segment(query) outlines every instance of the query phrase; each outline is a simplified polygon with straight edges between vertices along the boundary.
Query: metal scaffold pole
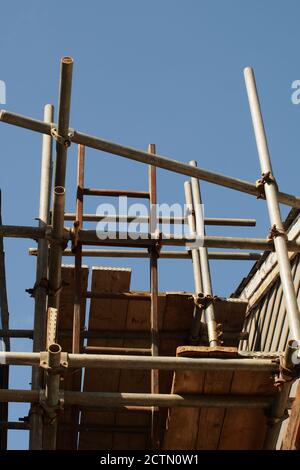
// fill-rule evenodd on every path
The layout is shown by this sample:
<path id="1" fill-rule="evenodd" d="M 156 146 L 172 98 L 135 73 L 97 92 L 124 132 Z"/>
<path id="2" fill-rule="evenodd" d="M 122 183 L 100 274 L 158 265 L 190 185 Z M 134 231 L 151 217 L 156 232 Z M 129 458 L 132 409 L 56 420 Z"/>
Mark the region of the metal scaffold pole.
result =
<path id="1" fill-rule="evenodd" d="M 209 299 L 203 309 L 208 330 L 209 345 L 213 347 L 218 345 L 217 326 L 215 317 L 211 279 L 208 257 L 207 248 L 202 245 L 202 239 L 205 235 L 204 220 L 201 196 L 199 182 L 196 178 L 191 178 L 191 186 L 193 201 L 193 206 L 195 215 L 196 231 L 197 236 L 200 237 L 199 256 L 201 273 L 203 288 L 203 299 Z M 197 167 L 196 161 L 190 161 L 190 166 Z M 199 330 L 196 334 L 199 335 Z"/>
<path id="2" fill-rule="evenodd" d="M 157 238 L 157 244 L 150 248 L 150 289 L 151 299 L 150 314 L 151 336 L 151 352 L 152 356 L 159 356 L 158 316 L 158 259 L 160 247 L 158 245 L 159 241 Z M 155 240 L 159 234 L 157 224 L 157 196 L 156 173 L 156 167 L 152 166 L 149 166 L 149 220 L 149 232 Z M 159 448 L 159 410 L 156 406 L 152 408 L 151 425 L 151 445 L 153 449 Z M 159 372 L 156 368 L 151 371 L 151 394 L 159 394 Z M 156 148 L 155 144 L 149 144 L 148 148 L 148 152 L 152 154 L 156 154 Z"/>
<path id="3" fill-rule="evenodd" d="M 34 312 L 33 349 L 34 353 L 45 349 L 46 316 L 47 308 L 47 288 L 48 266 L 48 243 L 46 239 L 39 239 L 38 244 L 36 272 L 36 282 L 34 291 L 35 307 Z M 50 222 L 50 205 L 53 163 L 52 160 L 52 137 L 47 135 L 43 135 L 40 186 L 39 227 L 46 227 Z M 42 449 L 42 438 L 43 426 L 41 414 L 37 408 L 31 408 L 30 415 L 30 429 L 29 448 L 32 450 L 38 450 Z M 42 388 L 42 382 L 43 374 L 41 369 L 37 367 L 32 367 L 32 390 Z M 51 104 L 47 104 L 44 109 L 44 120 L 49 123 L 53 122 L 54 108 Z"/>
<path id="4" fill-rule="evenodd" d="M 300 242 L 297 224 L 292 222 L 296 212 L 294 208 L 283 225 L 279 203 L 300 209 L 300 198 L 279 191 L 273 172 L 253 70 L 249 67 L 243 70 L 262 175 L 256 183 L 243 180 L 199 168 L 195 160 L 185 163 L 157 154 L 155 144 L 149 144 L 148 149 L 140 150 L 76 131 L 70 127 L 70 115 L 73 63 L 71 56 L 61 59 L 57 123 L 54 123 L 54 106 L 47 104 L 44 109 L 44 120 L 36 120 L 0 109 L 0 121 L 43 134 L 38 226 L 2 225 L 0 212 L 0 242 L 5 237 L 34 239 L 38 248 L 29 248 L 29 254 L 36 256 L 36 281 L 33 288 L 26 290 L 35 298 L 34 325 L 29 329 L 9 330 L 3 251 L 0 245 L 1 297 L 2 318 L 0 336 L 8 346 L 10 337 L 33 339 L 33 352 L 0 351 L 0 367 L 23 366 L 32 368 L 31 390 L 8 390 L 8 379 L 0 389 L 0 403 L 16 402 L 31 403 L 29 415 L 23 423 L 9 422 L 5 406 L 0 418 L 0 430 L 15 429 L 30 430 L 29 449 L 36 450 L 91 446 L 92 440 L 78 433 L 93 432 L 110 433 L 113 450 L 122 442 L 114 433 L 142 436 L 152 450 L 180 448 L 167 443 L 167 433 L 173 433 L 179 446 L 183 441 L 185 432 L 191 433 L 190 449 L 204 448 L 204 433 L 216 435 L 216 448 L 228 447 L 244 412 L 227 421 L 231 409 L 258 409 L 262 420 L 246 420 L 239 433 L 243 438 L 233 445 L 241 448 L 244 442 L 258 436 L 256 448 L 274 449 L 288 405 L 291 385 L 299 376 L 299 368 L 294 364 L 296 355 L 300 356 L 300 317 L 290 260 L 296 272 Z M 255 227 L 256 220 L 243 218 L 204 218 L 199 179 L 266 200 L 271 227 L 269 236 L 265 238 L 206 236 L 205 225 Z M 90 148 L 148 165 L 148 191 L 84 187 L 85 148 Z M 213 296 L 209 259 L 222 260 L 259 260 L 229 300 Z M 168 217 L 157 204 L 157 168 L 190 177 L 183 185 L 187 212 L 180 217 Z M 158 263 L 158 259 L 187 259 L 193 262 L 194 292 L 158 292 Z M 89 268 L 81 267 L 85 257 L 145 258 L 149 264 L 149 292 L 130 290 L 131 268 L 101 266 L 93 269 L 91 288 L 88 283 Z M 126 197 L 149 200 L 149 215 L 136 217 L 118 211 L 116 215 L 84 213 L 83 201 L 84 197 Z M 78 144 L 76 210 L 65 214 L 67 154 L 71 143 Z M 272 317 L 270 329 L 267 318 L 275 305 L 269 294 L 277 282 L 279 270 L 288 321 Z M 97 222 L 103 220 L 125 223 L 125 231 L 103 231 L 105 238 L 97 230 L 84 228 L 84 221 Z M 249 344 L 260 342 L 266 328 L 274 344 L 264 351 L 239 351 L 239 341 L 249 339 Z M 146 233 L 130 232 L 127 224 L 132 221 L 147 224 Z M 267 258 L 267 253 L 221 251 L 211 252 L 211 248 L 276 252 Z M 265 300 L 263 308 L 264 316 L 258 325 L 251 316 Z M 142 420 L 127 420 L 126 412 L 146 412 Z M 68 432 L 77 434 L 73 441 L 58 438 L 58 430 Z M 74 256 L 75 266 L 62 267 L 63 256 Z M 56 143 L 54 185 L 52 155 L 53 139 Z M 86 325 L 82 315 L 87 303 L 90 308 Z M 201 408 L 217 408 L 216 417 Z M 178 235 L 175 228 L 187 229 L 191 233 Z M 171 224 L 168 234 L 159 224 Z M 224 329 L 221 346 L 219 327 Z M 0 446 L 5 445 L 0 431 Z M 289 227 L 290 241 L 284 230 Z M 66 337 L 70 346 L 64 346 Z"/>
<path id="5" fill-rule="evenodd" d="M 259 181 L 266 198 L 271 226 L 271 230 L 270 235 L 273 239 L 278 262 L 280 275 L 286 306 L 291 338 L 300 342 L 300 315 L 291 270 L 290 261 L 288 255 L 287 237 L 282 222 L 279 204 L 278 189 L 273 173 L 262 115 L 254 75 L 252 68 L 248 67 L 244 70 L 245 80 L 249 103 L 256 142 L 260 163 L 262 173 L 262 177 Z"/>
<path id="6" fill-rule="evenodd" d="M 93 136 L 82 133 L 72 129 L 70 131 L 72 135 L 72 142 L 109 153 L 113 155 L 118 155 L 132 160 L 162 168 L 177 173 L 189 176 L 232 189 L 249 194 L 256 197 L 259 195 L 259 191 L 254 183 L 199 168 L 194 168 L 187 164 L 159 155 L 152 155 L 147 152 L 112 142 Z M 35 131 L 40 133 L 51 134 L 52 126 L 41 121 L 30 118 L 4 110 L 0 110 L 0 121 Z M 300 208 L 300 198 L 294 196 L 286 193 L 278 192 L 278 198 L 279 202 L 293 207 Z"/>
<path id="7" fill-rule="evenodd" d="M 196 229 L 194 208 L 191 185 L 189 181 L 185 181 L 184 186 L 185 198 L 186 204 L 186 208 L 188 215 L 188 224 L 191 237 L 196 238 Z M 196 248 L 191 248 L 191 252 L 194 278 L 195 292 L 196 296 L 203 292 L 203 288 L 201 272 L 199 254 L 199 250 Z M 199 336 L 201 324 L 201 316 L 202 312 L 196 305 L 194 308 L 192 325 L 191 328 L 191 341 L 193 342 L 199 340 Z"/>
<path id="8" fill-rule="evenodd" d="M 56 159 L 52 221 L 52 233 L 53 237 L 50 248 L 49 265 L 49 288 L 48 307 L 54 308 L 58 309 L 61 287 L 61 271 L 62 253 L 65 247 L 63 238 L 64 232 L 65 189 L 65 185 L 67 154 L 67 150 L 70 144 L 69 125 L 73 62 L 72 57 L 64 57 L 61 62 L 60 78 L 58 112 L 58 126 L 51 128 L 51 134 L 56 140 Z M 44 427 L 43 444 L 43 449 L 56 449 L 57 420 L 56 417 L 52 418 Z M 56 386 L 59 387 L 59 381 L 55 381 Z"/>
<path id="9" fill-rule="evenodd" d="M 74 247 L 75 261 L 75 295 L 74 304 L 73 327 L 72 350 L 73 353 L 80 353 L 80 328 L 81 324 L 80 317 L 80 312 L 82 296 L 81 268 L 82 264 L 82 244 L 77 242 Z M 76 230 L 82 228 L 83 204 L 84 175 L 85 148 L 79 144 L 78 149 L 77 181 L 76 217 L 74 227 Z"/>

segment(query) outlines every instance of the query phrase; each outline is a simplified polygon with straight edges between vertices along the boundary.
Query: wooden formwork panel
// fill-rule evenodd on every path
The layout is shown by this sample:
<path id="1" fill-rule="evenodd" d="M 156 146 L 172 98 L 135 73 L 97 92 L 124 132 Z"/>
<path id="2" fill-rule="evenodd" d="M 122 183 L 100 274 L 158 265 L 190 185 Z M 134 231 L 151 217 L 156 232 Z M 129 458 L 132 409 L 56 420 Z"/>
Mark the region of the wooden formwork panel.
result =
<path id="1" fill-rule="evenodd" d="M 58 342 L 61 346 L 63 351 L 72 352 L 72 337 L 60 337 L 60 330 L 72 330 L 73 323 L 74 301 L 75 286 L 74 285 L 74 265 L 62 265 L 62 281 L 63 287 L 60 298 L 58 313 Z M 75 406 L 70 407 L 65 407 L 63 412 L 59 415 L 58 426 L 57 449 L 63 450 L 68 449 L 77 449 L 77 439 L 78 435 L 77 426 L 79 422 L 79 409 Z M 63 390 L 81 391 L 82 369 L 65 373 L 62 385 Z M 88 276 L 88 267 L 82 266 L 82 288 L 83 292 L 87 292 Z M 83 328 L 85 324 L 86 299 L 82 299 L 80 312 L 81 328 Z"/>
<path id="2" fill-rule="evenodd" d="M 90 304 L 89 322 L 88 325 L 89 331 L 97 329 L 109 330 L 113 329 L 118 330 L 123 330 L 126 326 L 128 311 L 128 300 L 96 299 L 92 298 Z M 127 269 L 93 267 L 92 270 L 91 292 L 109 292 L 128 291 L 130 286 L 131 270 Z M 118 391 L 121 378 L 121 374 L 119 370 L 93 369 L 85 369 L 83 391 L 91 391 L 114 392 Z M 80 432 L 79 445 L 79 449 L 113 449 L 116 437 L 113 432 L 90 432 L 84 431 Z M 81 424 L 94 424 L 111 427 L 116 425 L 118 421 L 117 412 L 104 410 L 97 412 L 86 409 L 81 412 Z M 96 346 L 108 346 L 123 347 L 123 340 L 119 339 L 89 339 L 86 344 Z M 142 378 L 137 382 L 143 382 Z"/>
<path id="3" fill-rule="evenodd" d="M 81 423 L 87 425 L 95 425 L 104 427 L 101 432 L 89 431 L 81 431 L 79 439 L 79 449 L 115 450 L 122 449 L 149 449 L 150 419 L 149 411 L 129 412 L 114 410 L 107 410 L 99 411 L 84 409 L 81 414 Z M 89 318 L 89 331 L 95 330 L 112 331 L 117 330 L 136 331 L 150 331 L 150 300 L 91 299 Z M 164 338 L 160 340 L 159 349 L 159 356 L 175 356 L 177 347 L 181 344 L 185 343 L 188 337 L 193 315 L 194 303 L 190 293 L 160 293 L 158 299 L 158 322 L 160 331 L 180 331 L 186 336 L 186 340 L 175 338 Z M 86 369 L 84 378 L 83 391 L 150 393 L 150 372 L 142 370 L 124 370 Z M 92 292 L 129 292 L 131 271 L 127 269 L 97 267 L 92 269 Z M 216 305 L 216 316 L 218 322 L 224 321 L 226 331 L 238 332 L 242 330 L 246 308 L 245 302 L 228 299 L 218 301 Z M 89 339 L 87 343 L 90 346 L 129 347 L 150 348 L 149 339 L 105 339 Z M 159 371 L 159 393 L 170 393 L 173 376 L 173 371 Z M 161 407 L 160 412 L 161 434 L 163 435 L 168 410 Z M 146 430 L 138 432 L 131 432 L 129 428 Z M 121 432 L 120 427 L 126 428 L 126 432 Z"/>
<path id="4" fill-rule="evenodd" d="M 267 417 L 263 408 L 170 408 L 168 415 L 163 445 L 164 450 L 174 449 L 201 450 L 253 450 L 262 448 L 267 430 Z M 175 371 L 171 392 L 176 394 L 253 395 L 274 395 L 279 392 L 274 385 L 274 379 L 269 372 L 252 372 L 235 370 L 237 371 Z M 236 348 L 221 347 L 215 348 L 185 346 L 177 348 L 177 356 L 194 357 L 202 357 L 227 358 L 238 357 L 238 352 Z"/>

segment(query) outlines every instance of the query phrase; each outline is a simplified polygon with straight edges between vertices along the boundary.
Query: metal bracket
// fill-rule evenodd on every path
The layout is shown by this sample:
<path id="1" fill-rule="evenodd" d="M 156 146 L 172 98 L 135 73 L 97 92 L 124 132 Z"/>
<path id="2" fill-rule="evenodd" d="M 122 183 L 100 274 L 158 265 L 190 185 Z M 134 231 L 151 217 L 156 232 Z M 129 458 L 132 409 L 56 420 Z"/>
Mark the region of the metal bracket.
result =
<path id="1" fill-rule="evenodd" d="M 79 233 L 80 226 L 80 222 L 77 220 L 75 221 L 74 222 L 72 230 L 71 228 L 72 246 L 72 252 L 74 253 L 78 245 Z"/>
<path id="2" fill-rule="evenodd" d="M 284 229 L 278 229 L 275 223 L 270 229 L 268 237 L 269 240 L 272 240 L 277 237 L 280 236 L 286 239 L 287 240 L 288 238 L 286 233 Z"/>
<path id="3" fill-rule="evenodd" d="M 25 289 L 25 293 L 26 291 L 30 296 L 34 298 L 35 296 L 36 291 L 38 288 L 42 288 L 46 290 L 47 293 L 48 291 L 49 284 L 47 278 L 41 278 L 39 281 L 34 284 L 33 288 L 31 288 Z"/>
<path id="4" fill-rule="evenodd" d="M 44 421 L 46 421 L 48 425 L 49 424 L 53 424 L 57 418 L 58 413 L 64 410 L 64 393 L 61 389 L 59 392 L 59 400 L 57 405 L 55 406 L 49 406 L 47 402 L 47 399 L 45 390 L 40 390 L 39 397 L 39 406 L 41 407 Z"/>
<path id="5" fill-rule="evenodd" d="M 47 311 L 47 321 L 46 342 L 46 348 L 48 349 L 50 345 L 56 341 L 57 324 L 58 314 L 58 309 L 51 307 L 49 307 Z"/>
<path id="6" fill-rule="evenodd" d="M 300 375 L 300 367 L 296 365 L 293 367 L 289 367 L 286 362 L 284 354 L 279 355 L 279 372 L 280 373 L 275 376 L 275 386 L 279 388 L 279 389 L 286 383 L 295 381 Z"/>
<path id="7" fill-rule="evenodd" d="M 257 199 L 264 199 L 266 198 L 265 193 L 265 184 L 270 184 L 272 183 L 276 185 L 277 186 L 276 180 L 275 179 L 269 170 L 268 172 L 262 173 L 261 178 L 258 179 L 255 184 L 258 191 Z"/>
<path id="8" fill-rule="evenodd" d="M 155 240 L 154 244 L 149 248 L 148 249 L 149 254 L 153 256 L 157 259 L 159 258 L 162 246 L 162 232 L 159 232 L 154 234 Z M 151 235 L 152 237 L 152 234 Z"/>
<path id="9" fill-rule="evenodd" d="M 60 374 L 65 371 L 68 367 L 68 353 L 66 352 L 62 352 L 61 354 L 60 363 L 60 367 L 53 369 L 49 366 L 49 355 L 48 351 L 42 351 L 40 354 L 40 367 L 47 371 L 49 373 L 56 374 Z"/>
<path id="10" fill-rule="evenodd" d="M 198 293 L 197 295 L 193 295 L 192 297 L 194 301 L 195 306 L 196 306 L 200 309 L 205 309 L 211 304 L 216 302 L 220 300 L 220 297 L 216 296 L 208 295 L 206 295 L 202 293 Z"/>
<path id="11" fill-rule="evenodd" d="M 69 129 L 67 136 L 68 137 L 65 137 L 61 135 L 59 135 L 56 127 L 52 123 L 51 128 L 51 136 L 60 144 L 64 145 L 66 148 L 70 147 L 70 146 L 72 142 L 72 138 L 74 137 L 74 129 Z"/>

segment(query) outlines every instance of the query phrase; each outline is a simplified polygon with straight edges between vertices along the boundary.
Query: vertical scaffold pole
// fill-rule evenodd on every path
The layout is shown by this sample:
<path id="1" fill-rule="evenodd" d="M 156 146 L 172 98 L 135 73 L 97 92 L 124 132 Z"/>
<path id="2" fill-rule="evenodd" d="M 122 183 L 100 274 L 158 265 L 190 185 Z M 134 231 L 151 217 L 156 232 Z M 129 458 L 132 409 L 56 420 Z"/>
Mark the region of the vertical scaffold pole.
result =
<path id="1" fill-rule="evenodd" d="M 151 328 L 151 352 L 152 356 L 159 356 L 158 316 L 158 274 L 157 270 L 158 250 L 159 246 L 152 246 L 150 250 L 150 282 L 151 304 L 150 320 Z M 156 173 L 156 167 L 152 166 L 149 166 L 149 199 L 150 203 L 149 226 L 149 231 L 152 237 L 156 238 L 158 234 L 157 219 L 157 196 Z M 153 449 L 159 448 L 159 409 L 153 406 L 152 411 L 151 436 L 151 444 Z M 155 394 L 159 393 L 159 371 L 155 369 L 151 371 L 151 393 Z M 155 144 L 150 144 L 148 147 L 148 153 L 156 154 L 156 148 Z"/>
<path id="2" fill-rule="evenodd" d="M 272 168 L 265 130 L 256 85 L 253 69 L 247 66 L 244 70 L 245 81 L 256 142 L 261 168 L 262 176 L 259 182 L 262 186 L 266 198 L 271 226 L 271 231 L 270 235 L 274 240 L 274 244 L 277 257 L 280 275 L 286 306 L 291 339 L 296 340 L 300 345 L 300 318 L 296 295 L 293 280 L 287 246 L 287 237 L 282 222 L 278 198 L 278 188 L 272 172 Z"/>
<path id="3" fill-rule="evenodd" d="M 201 237 L 205 235 L 204 218 L 202 207 L 202 203 L 199 183 L 198 179 L 192 177 L 191 182 L 193 201 L 195 214 L 196 228 L 197 235 Z M 205 297 L 213 297 L 212 287 L 208 257 L 207 248 L 200 246 L 199 249 L 200 266 L 203 286 L 203 293 Z M 218 345 L 217 327 L 215 319 L 214 305 L 212 301 L 204 307 L 205 319 L 207 325 L 209 345 L 213 347 Z M 189 165 L 196 167 L 197 165 L 196 161 L 190 161 Z"/>
<path id="4" fill-rule="evenodd" d="M 33 352 L 39 352 L 45 349 L 46 314 L 47 310 L 47 287 L 48 265 L 48 241 L 41 238 L 38 242 L 38 249 L 36 271 L 36 280 L 34 298 L 35 302 L 34 315 L 33 344 Z M 50 208 L 51 190 L 53 166 L 52 155 L 52 137 L 47 135 L 43 135 L 42 146 L 42 154 L 40 184 L 39 221 L 39 226 L 44 227 L 50 223 Z M 42 450 L 42 438 L 43 428 L 41 415 L 37 407 L 32 407 L 30 414 L 30 431 L 29 446 L 30 450 Z M 33 390 L 38 389 L 42 386 L 42 380 L 43 374 L 41 368 L 34 366 L 32 369 L 32 379 L 31 381 Z M 54 108 L 52 104 L 47 104 L 44 108 L 44 121 L 49 123 L 53 122 Z"/>
<path id="5" fill-rule="evenodd" d="M 192 193 L 191 183 L 187 180 L 184 184 L 185 200 L 186 204 L 187 218 L 190 235 L 191 237 L 196 238 L 196 233 L 195 214 L 193 202 Z M 197 295 L 203 292 L 200 263 L 199 252 L 197 248 L 192 248 L 191 250 L 193 270 L 195 290 L 195 294 Z M 196 306 L 194 307 L 193 320 L 190 333 L 191 337 L 191 342 L 198 342 L 200 330 L 202 313 L 200 309 Z"/>
<path id="6" fill-rule="evenodd" d="M 75 248 L 75 292 L 74 305 L 73 326 L 72 349 L 72 353 L 80 353 L 80 312 L 82 296 L 82 282 L 81 278 L 82 274 L 81 270 L 82 262 L 82 244 L 77 241 Z M 79 144 L 78 149 L 77 183 L 76 215 L 76 219 L 74 225 L 77 229 L 81 229 L 83 221 L 83 200 L 84 178 L 85 147 Z"/>
<path id="7" fill-rule="evenodd" d="M 57 129 L 52 128 L 52 134 L 56 141 L 56 159 L 52 224 L 52 232 L 53 240 L 50 248 L 49 263 L 49 286 L 48 307 L 58 308 L 58 317 L 63 312 L 59 312 L 59 300 L 62 287 L 61 282 L 61 274 L 62 252 L 64 248 L 63 241 L 64 221 L 65 199 L 65 185 L 67 154 L 67 150 L 70 144 L 69 127 L 73 62 L 72 57 L 63 57 L 61 63 L 58 110 L 58 120 Z M 51 418 L 51 424 L 44 425 L 43 442 L 43 450 L 56 450 L 57 419 Z M 59 387 L 59 381 L 56 382 Z"/>

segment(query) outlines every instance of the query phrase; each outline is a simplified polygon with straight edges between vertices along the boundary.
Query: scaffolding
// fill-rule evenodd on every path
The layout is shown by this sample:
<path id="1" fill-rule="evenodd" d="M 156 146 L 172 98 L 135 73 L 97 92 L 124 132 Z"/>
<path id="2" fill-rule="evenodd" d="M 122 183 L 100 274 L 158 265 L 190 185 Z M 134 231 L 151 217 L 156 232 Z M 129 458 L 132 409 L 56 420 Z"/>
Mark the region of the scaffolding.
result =
<path id="1" fill-rule="evenodd" d="M 35 302 L 33 330 L 10 330 L 7 321 L 1 323 L 0 336 L 6 339 L 7 349 L 0 354 L 6 368 L 11 365 L 32 365 L 32 390 L 9 390 L 6 382 L 0 390 L 0 403 L 21 402 L 31 403 L 28 423 L 7 423 L 7 415 L 1 414 L 1 429 L 30 429 L 30 449 L 57 449 L 58 427 L 72 426 L 75 434 L 93 427 L 79 422 L 79 409 L 117 409 L 133 413 L 141 409 L 150 413 L 150 444 L 152 449 L 183 448 L 184 442 L 176 441 L 186 413 L 196 413 L 199 409 L 234 410 L 246 409 L 251 413 L 263 411 L 268 418 L 267 429 L 261 445 L 269 449 L 275 447 L 281 423 L 287 407 L 290 387 L 300 374 L 291 358 L 299 355 L 300 319 L 288 252 L 300 252 L 300 242 L 288 239 L 281 220 L 279 203 L 300 209 L 300 198 L 279 191 L 272 169 L 254 75 L 251 68 L 245 68 L 245 79 L 262 174 L 256 183 L 246 181 L 201 169 L 194 160 L 186 164 L 157 154 L 155 144 L 150 144 L 146 152 L 82 133 L 69 127 L 73 59 L 65 56 L 61 62 L 57 123 L 54 123 L 54 109 L 52 105 L 45 105 L 43 122 L 4 110 L 0 110 L 0 121 L 43 134 L 40 194 L 39 227 L 0 225 L 0 237 L 29 238 L 37 241 L 37 248 L 30 248 L 29 254 L 36 257 L 36 283 L 29 291 Z M 246 260 L 258 260 L 261 253 L 225 251 L 210 252 L 208 248 L 263 250 L 276 252 L 287 311 L 291 338 L 286 351 L 277 351 L 269 355 L 242 352 L 222 346 L 226 333 L 218 323 L 218 297 L 213 293 L 209 264 L 209 259 Z M 206 236 L 205 225 L 236 226 L 255 226 L 255 219 L 204 218 L 201 208 L 202 201 L 199 180 L 205 181 L 265 199 L 268 207 L 271 229 L 268 238 L 247 238 Z M 195 287 L 194 292 L 182 298 L 193 303 L 193 312 L 187 336 L 180 331 L 163 331 L 159 324 L 158 260 L 175 258 L 192 260 Z M 149 260 L 150 276 L 148 292 L 88 290 L 84 287 L 82 257 L 144 258 Z M 144 191 L 86 188 L 84 180 L 85 152 L 88 147 L 146 164 L 149 169 L 149 189 Z M 126 197 L 147 199 L 149 203 L 149 217 L 140 216 L 139 221 L 148 224 L 148 232 L 139 238 L 131 237 L 130 233 L 118 231 L 115 237 L 99 238 L 95 230 L 84 229 L 84 222 L 108 220 L 106 214 L 84 214 L 84 199 L 88 197 Z M 109 299 L 113 301 L 148 303 L 150 310 L 150 331 L 101 331 L 96 329 L 85 331 L 82 326 L 82 307 L 87 299 Z M 125 393 L 72 390 L 62 390 L 60 378 L 68 371 L 80 371 L 84 369 L 150 370 L 150 393 Z M 184 185 L 187 214 L 183 217 L 172 217 L 171 224 L 188 224 L 190 237 L 162 236 L 159 225 L 164 223 L 164 217 L 157 217 L 156 167 L 191 177 Z M 234 375 L 246 373 L 272 377 L 272 386 L 259 393 L 250 389 L 238 394 L 212 388 L 203 393 L 195 386 L 192 391 L 186 388 L 189 380 L 195 385 L 194 376 L 190 375 L 184 384 L 183 372 L 201 375 L 202 381 L 211 374 L 223 374 L 227 381 Z M 62 276 L 62 258 L 74 257 L 74 289 L 72 329 L 60 330 L 60 338 L 68 338 L 71 342 L 71 350 L 64 350 L 58 339 L 58 325 L 64 314 L 59 305 L 64 288 Z M 71 144 L 78 144 L 76 213 L 65 212 L 65 197 L 67 153 Z M 150 347 L 83 346 L 83 338 L 138 338 L 150 338 Z M 33 339 L 33 353 L 9 352 L 9 337 Z M 176 337 L 181 345 L 175 355 L 160 355 L 159 346 L 160 338 Z M 161 393 L 160 371 L 175 372 L 171 393 Z M 75 425 L 59 424 L 59 413 L 66 406 L 72 406 L 75 411 Z M 162 437 L 162 408 L 169 408 L 169 425 Z M 55 140 L 56 147 L 53 198 L 52 194 L 52 147 Z M 130 217 L 119 214 L 113 218 L 116 223 L 132 221 Z M 122 432 L 146 432 L 140 427 L 123 427 Z M 189 249 L 171 251 L 167 246 L 189 247 Z M 242 332 L 234 334 L 236 343 L 244 338 Z M 72 228 L 65 227 L 65 221 L 73 221 Z M 103 429 L 103 425 L 93 424 L 96 430 Z M 5 285 L 5 278 L 1 274 L 1 288 Z"/>

